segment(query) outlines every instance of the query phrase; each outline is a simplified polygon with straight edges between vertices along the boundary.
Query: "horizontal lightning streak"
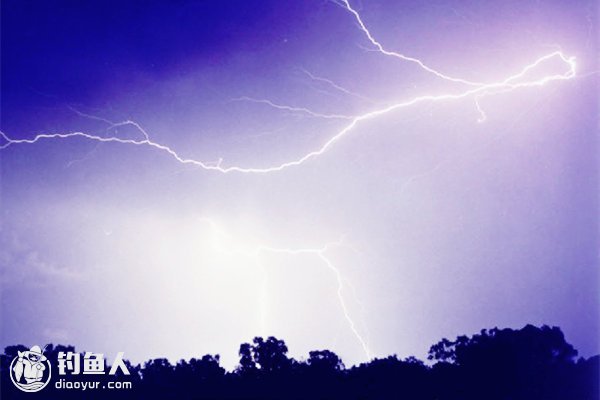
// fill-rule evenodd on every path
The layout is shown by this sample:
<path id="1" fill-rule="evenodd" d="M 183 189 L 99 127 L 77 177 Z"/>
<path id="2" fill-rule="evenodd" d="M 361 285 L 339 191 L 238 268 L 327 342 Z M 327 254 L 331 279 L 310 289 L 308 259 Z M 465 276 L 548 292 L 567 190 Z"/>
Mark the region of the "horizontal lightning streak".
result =
<path id="1" fill-rule="evenodd" d="M 303 68 L 301 68 L 300 71 L 307 75 L 311 80 L 324 83 L 337 90 L 343 93 L 360 99 L 366 101 L 370 103 L 376 103 L 372 100 L 362 95 L 349 90 L 336 83 L 329 79 L 321 77 L 315 75 Z"/>
<path id="2" fill-rule="evenodd" d="M 221 163 L 213 164 L 189 158 L 185 158 L 168 146 L 152 141 L 146 131 L 136 122 L 129 120 L 111 125 L 109 129 L 121 126 L 131 125 L 141 132 L 144 140 L 126 139 L 114 136 L 106 137 L 79 132 L 46 134 L 39 134 L 31 139 L 12 139 L 0 131 L 0 136 L 6 143 L 0 146 L 0 150 L 15 144 L 32 144 L 42 139 L 63 139 L 75 137 L 80 137 L 99 142 L 129 144 L 144 146 L 149 146 L 166 153 L 182 164 L 190 164 L 198 166 L 206 170 L 224 173 L 230 173 L 234 172 L 263 174 L 281 171 L 291 167 L 298 166 L 313 158 L 322 155 L 335 143 L 352 130 L 361 122 L 381 116 L 406 107 L 425 102 L 435 102 L 462 99 L 471 96 L 493 95 L 499 93 L 504 93 L 527 87 L 539 87 L 554 81 L 568 80 L 574 77 L 576 73 L 576 63 L 574 57 L 568 57 L 558 50 L 540 58 L 523 68 L 519 73 L 512 75 L 500 82 L 487 84 L 471 88 L 458 93 L 451 93 L 439 95 L 423 95 L 354 117 L 344 128 L 325 142 L 321 147 L 306 154 L 297 159 L 274 166 L 261 168 L 235 166 L 223 167 Z M 537 66 L 546 61 L 555 58 L 559 59 L 569 68 L 565 73 L 545 76 L 535 80 L 521 81 L 527 73 Z M 279 107 L 287 107 L 275 105 Z"/>
<path id="3" fill-rule="evenodd" d="M 248 101 L 250 102 L 266 104 L 273 108 L 280 110 L 306 114 L 313 117 L 327 119 L 343 119 L 350 120 L 356 117 L 354 116 L 345 115 L 337 114 L 327 114 L 316 112 L 306 108 L 302 107 L 295 107 L 286 105 L 282 105 L 278 104 L 266 99 L 256 99 L 249 97 L 241 97 L 232 99 L 232 101 Z"/>

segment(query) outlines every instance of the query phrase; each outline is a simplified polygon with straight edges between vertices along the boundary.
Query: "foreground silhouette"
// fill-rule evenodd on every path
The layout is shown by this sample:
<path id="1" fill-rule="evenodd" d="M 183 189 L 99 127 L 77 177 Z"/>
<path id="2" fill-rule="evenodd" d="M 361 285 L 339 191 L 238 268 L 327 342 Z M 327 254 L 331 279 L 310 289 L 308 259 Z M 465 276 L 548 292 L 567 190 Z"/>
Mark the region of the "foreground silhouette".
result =
<path id="1" fill-rule="evenodd" d="M 62 377 L 68 380 L 87 381 L 132 381 L 132 388 L 124 390 L 58 390 L 53 385 L 59 378 L 56 362 L 52 364 L 52 382 L 38 393 L 20 393 L 10 381 L 9 368 L 12 359 L 27 348 L 21 345 L 7 347 L 0 358 L 1 398 L 58 399 L 100 398 L 147 399 L 387 399 L 432 400 L 599 400 L 600 355 L 587 359 L 577 358 L 577 351 L 567 342 L 559 327 L 536 327 L 529 325 L 520 330 L 498 329 L 484 330 L 470 337 L 462 336 L 453 341 L 444 339 L 430 348 L 428 365 L 413 357 L 402 360 L 394 355 L 347 368 L 336 354 L 328 350 L 311 351 L 306 361 L 297 361 L 287 356 L 288 350 L 284 342 L 273 337 L 265 338 L 256 337 L 251 343 L 243 343 L 239 348 L 240 363 L 234 371 L 228 372 L 219 365 L 219 356 L 206 355 L 198 359 L 182 360 L 173 366 L 167 359 L 155 359 L 136 366 L 127 363 L 131 376 L 80 375 Z M 60 351 L 74 351 L 74 347 L 48 345 L 44 354 L 53 362 Z"/>

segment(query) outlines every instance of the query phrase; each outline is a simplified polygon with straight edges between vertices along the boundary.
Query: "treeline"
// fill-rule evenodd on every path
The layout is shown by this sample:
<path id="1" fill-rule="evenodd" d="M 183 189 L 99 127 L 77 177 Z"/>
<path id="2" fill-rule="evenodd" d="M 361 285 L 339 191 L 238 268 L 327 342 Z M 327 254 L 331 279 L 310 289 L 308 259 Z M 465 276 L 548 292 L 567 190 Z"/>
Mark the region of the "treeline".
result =
<path id="1" fill-rule="evenodd" d="M 132 381 L 132 388 L 119 390 L 60 390 L 53 387 L 58 378 L 55 359 L 60 351 L 75 351 L 71 346 L 47 346 L 45 353 L 52 364 L 52 382 L 38 393 L 20 393 L 9 380 L 9 364 L 19 351 L 27 350 L 26 346 L 8 346 L 0 358 L 1 388 L 2 399 L 20 398 L 43 399 L 121 398 L 126 399 L 379 399 L 440 400 L 599 400 L 600 355 L 587 359 L 577 357 L 578 353 L 565 339 L 559 327 L 537 327 L 529 325 L 520 330 L 498 329 L 484 330 L 470 337 L 461 336 L 452 341 L 444 339 L 430 348 L 427 364 L 413 357 L 400 359 L 394 355 L 347 368 L 336 354 L 328 350 L 312 351 L 304 362 L 287 357 L 288 349 L 283 341 L 273 337 L 256 339 L 239 347 L 239 367 L 229 372 L 220 366 L 218 355 L 208 355 L 172 364 L 166 359 L 154 359 L 139 365 L 128 364 L 131 376 L 80 375 L 65 378 L 80 381 Z"/>

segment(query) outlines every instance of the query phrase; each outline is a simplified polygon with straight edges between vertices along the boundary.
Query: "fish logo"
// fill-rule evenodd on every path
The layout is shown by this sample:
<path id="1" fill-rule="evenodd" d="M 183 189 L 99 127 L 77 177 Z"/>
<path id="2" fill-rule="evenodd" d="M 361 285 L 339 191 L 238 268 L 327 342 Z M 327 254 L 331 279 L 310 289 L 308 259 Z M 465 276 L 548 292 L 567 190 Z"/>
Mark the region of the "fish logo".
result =
<path id="1" fill-rule="evenodd" d="M 44 352 L 39 346 L 35 345 L 29 351 L 19 351 L 17 356 L 13 359 L 10 365 L 10 376 L 13 383 L 17 388 L 25 392 L 36 392 L 42 390 L 50 382 L 51 374 L 51 367 L 50 363 L 43 353 Z"/>

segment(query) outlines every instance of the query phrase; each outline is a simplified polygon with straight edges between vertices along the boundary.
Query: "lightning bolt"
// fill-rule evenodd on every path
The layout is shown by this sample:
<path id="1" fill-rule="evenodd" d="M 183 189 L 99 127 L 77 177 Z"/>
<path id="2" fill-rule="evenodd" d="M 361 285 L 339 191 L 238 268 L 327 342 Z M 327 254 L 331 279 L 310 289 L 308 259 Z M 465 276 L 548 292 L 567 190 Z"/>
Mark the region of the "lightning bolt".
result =
<path id="1" fill-rule="evenodd" d="M 476 96 L 474 99 L 475 105 L 477 110 L 479 114 L 479 119 L 478 117 L 477 122 L 481 123 L 486 121 L 487 117 L 486 113 L 485 112 L 481 106 L 480 102 L 479 102 L 482 96 Z"/>
<path id="2" fill-rule="evenodd" d="M 344 246 L 342 238 L 335 242 L 328 243 L 319 248 L 283 248 L 262 244 L 256 245 L 250 244 L 246 241 L 241 244 L 212 219 L 205 217 L 200 217 L 199 221 L 207 223 L 211 229 L 217 236 L 217 240 L 213 245 L 216 250 L 221 253 L 232 254 L 240 254 L 254 260 L 254 264 L 258 266 L 263 275 L 260 287 L 261 288 L 259 298 L 260 309 L 259 313 L 261 329 L 263 333 L 267 332 L 267 317 L 268 295 L 267 295 L 269 280 L 267 270 L 260 257 L 266 254 L 284 254 L 292 256 L 303 255 L 312 255 L 322 262 L 323 265 L 332 272 L 335 278 L 337 286 L 336 293 L 340 308 L 351 332 L 359 343 L 367 358 L 371 358 L 372 353 L 366 341 L 359 331 L 352 317 L 343 293 L 344 291 L 344 280 L 340 271 L 327 255 L 328 251 L 334 247 Z M 226 239 L 223 241 L 219 238 Z"/>
<path id="3" fill-rule="evenodd" d="M 269 167 L 222 166 L 222 162 L 212 163 L 184 157 L 169 146 L 153 141 L 145 130 L 137 122 L 129 120 L 111 124 L 107 131 L 120 126 L 131 125 L 143 134 L 144 140 L 125 139 L 115 136 L 103 137 L 82 132 L 39 134 L 30 139 L 13 139 L 0 130 L 0 137 L 5 143 L 0 145 L 0 150 L 16 144 L 33 144 L 43 139 L 63 139 L 79 137 L 98 142 L 127 144 L 141 146 L 148 146 L 165 153 L 182 164 L 192 164 L 205 170 L 223 173 L 253 173 L 262 174 L 276 172 L 300 165 L 323 154 L 362 122 L 382 116 L 407 107 L 426 102 L 438 102 L 463 99 L 470 96 L 474 96 L 476 107 L 480 114 L 479 122 L 483 121 L 486 117 L 477 100 L 483 96 L 509 92 L 521 88 L 544 86 L 550 82 L 572 79 L 576 74 L 576 62 L 574 57 L 568 57 L 558 50 L 543 56 L 526 66 L 519 72 L 501 81 L 487 84 L 449 76 L 427 65 L 419 59 L 385 49 L 381 43 L 377 41 L 366 26 L 357 10 L 352 7 L 348 0 L 341 0 L 335 4 L 342 6 L 353 15 L 360 29 L 377 51 L 385 55 L 416 64 L 424 70 L 442 79 L 467 85 L 471 88 L 458 93 L 450 93 L 435 95 L 422 95 L 356 116 L 320 113 L 304 108 L 277 104 L 269 100 L 246 97 L 235 99 L 263 103 L 280 110 L 304 113 L 314 117 L 333 119 L 350 119 L 349 124 L 332 136 L 319 147 L 293 160 Z M 548 75 L 538 79 L 521 81 L 529 72 L 541 64 L 556 57 L 566 65 L 567 71 L 561 74 Z M 78 112 L 78 114 L 106 122 L 110 121 Z"/>
<path id="4" fill-rule="evenodd" d="M 292 255 L 309 254 L 314 255 L 320 259 L 327 268 L 333 272 L 337 283 L 337 288 L 336 292 L 340 307 L 351 331 L 361 346 L 367 358 L 370 358 L 372 354 L 365 340 L 359 332 L 349 310 L 343 295 L 344 286 L 343 282 L 343 278 L 340 271 L 326 255 L 327 251 L 332 247 L 337 246 L 341 246 L 342 242 L 336 242 L 332 243 L 329 243 L 321 248 L 314 249 L 310 248 L 304 249 L 278 248 L 263 246 L 258 247 L 255 254 L 258 257 L 261 252 L 279 253 Z"/>
<path id="5" fill-rule="evenodd" d="M 331 80 L 323 77 L 317 76 L 312 73 L 304 68 L 300 68 L 300 71 L 306 75 L 312 80 L 318 82 L 322 82 L 336 90 L 350 96 L 355 97 L 364 101 L 371 103 L 375 103 L 373 100 L 345 88 Z"/>
<path id="6" fill-rule="evenodd" d="M 244 97 L 235 98 L 231 101 L 245 101 L 265 104 L 273 108 L 280 110 L 287 111 L 295 113 L 300 113 L 308 115 L 313 117 L 327 119 L 341 119 L 352 120 L 355 116 L 344 115 L 340 114 L 326 114 L 313 111 L 307 108 L 301 107 L 296 107 L 285 105 L 277 104 L 269 100 L 265 99 L 256 99 L 249 97 L 244 96 Z"/>
<path id="7" fill-rule="evenodd" d="M 323 154 L 361 123 L 420 103 L 431 102 L 441 102 L 485 95 L 489 96 L 513 91 L 522 88 L 541 87 L 551 82 L 569 80 L 576 76 L 576 62 L 574 57 L 567 57 L 560 51 L 555 51 L 540 58 L 523 68 L 519 73 L 512 75 L 497 83 L 481 84 L 458 93 L 449 93 L 437 95 L 426 95 L 418 96 L 408 100 L 398 102 L 383 108 L 354 117 L 344 128 L 339 131 L 318 148 L 294 160 L 288 161 L 275 166 L 267 167 L 252 167 L 232 166 L 224 167 L 221 163 L 215 164 L 182 156 L 169 146 L 151 140 L 149 135 L 136 121 L 128 120 L 110 125 L 109 130 L 121 126 L 132 126 L 142 134 L 145 139 L 126 139 L 115 136 L 104 137 L 83 132 L 39 134 L 30 139 L 13 139 L 0 130 L 0 137 L 5 143 L 0 146 L 0 150 L 16 144 L 33 144 L 43 139 L 63 139 L 79 137 L 94 141 L 106 143 L 117 143 L 151 147 L 167 154 L 182 164 L 190 164 L 200 167 L 205 170 L 226 173 L 234 172 L 263 174 L 276 172 L 300 165 Z M 523 80 L 526 74 L 544 62 L 552 59 L 558 59 L 568 67 L 565 73 L 549 75 L 533 80 Z M 295 110 L 291 107 L 281 106 L 266 100 L 259 100 L 274 107 Z M 307 109 L 295 109 L 309 113 L 316 114 Z"/>
<path id="8" fill-rule="evenodd" d="M 357 10 L 353 8 L 348 0 L 338 0 L 333 2 L 343 7 L 353 15 L 360 29 L 365 35 L 371 44 L 375 47 L 377 51 L 385 55 L 416 64 L 424 70 L 442 79 L 453 82 L 474 86 L 484 86 L 484 84 L 479 82 L 475 82 L 460 78 L 451 77 L 433 68 L 428 66 L 422 61 L 416 58 L 399 53 L 394 51 L 390 51 L 384 48 L 382 44 L 378 41 L 374 37 L 366 26 L 361 16 Z"/>

